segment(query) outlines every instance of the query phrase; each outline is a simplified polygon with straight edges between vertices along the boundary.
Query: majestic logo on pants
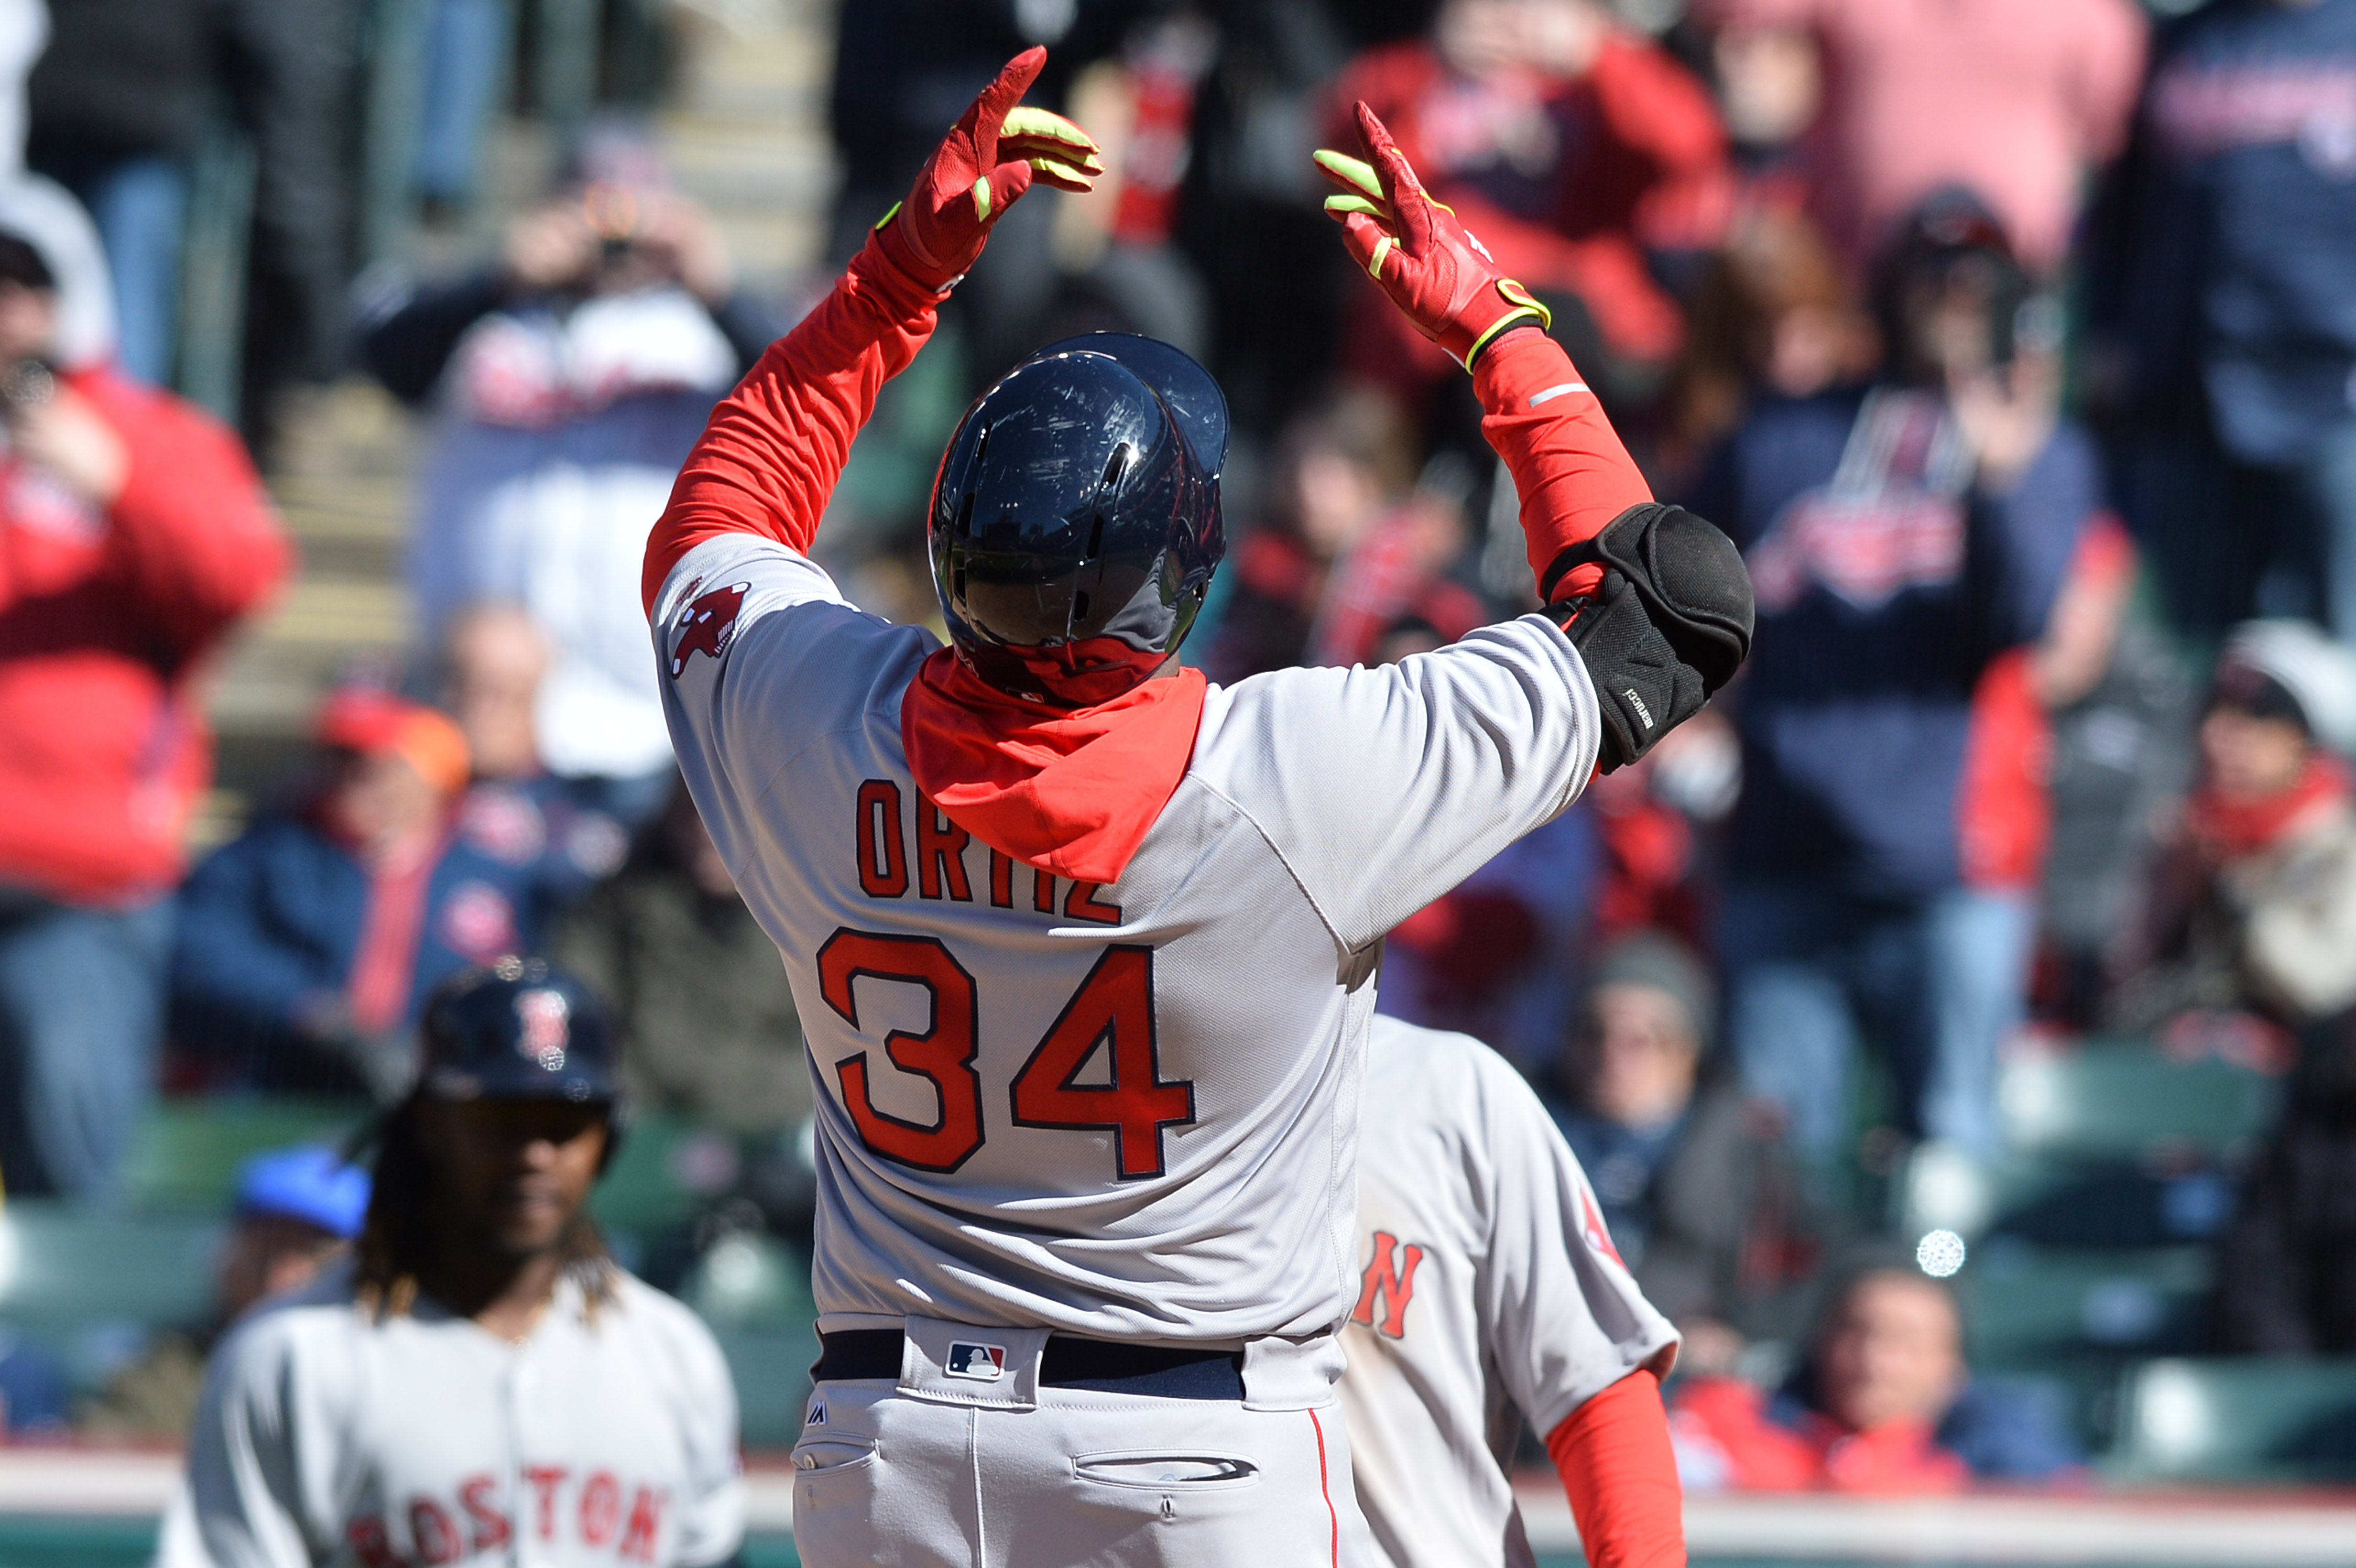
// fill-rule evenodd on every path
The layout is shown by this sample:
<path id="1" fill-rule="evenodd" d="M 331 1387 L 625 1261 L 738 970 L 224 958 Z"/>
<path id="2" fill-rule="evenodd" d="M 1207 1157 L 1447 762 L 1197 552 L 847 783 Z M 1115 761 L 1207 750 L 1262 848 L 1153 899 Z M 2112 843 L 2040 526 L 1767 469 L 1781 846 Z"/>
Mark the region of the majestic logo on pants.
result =
<path id="1" fill-rule="evenodd" d="M 1003 1346 L 968 1342 L 952 1342 L 948 1349 L 945 1368 L 946 1375 L 977 1381 L 995 1381 L 1002 1377 L 1007 1350 Z"/>

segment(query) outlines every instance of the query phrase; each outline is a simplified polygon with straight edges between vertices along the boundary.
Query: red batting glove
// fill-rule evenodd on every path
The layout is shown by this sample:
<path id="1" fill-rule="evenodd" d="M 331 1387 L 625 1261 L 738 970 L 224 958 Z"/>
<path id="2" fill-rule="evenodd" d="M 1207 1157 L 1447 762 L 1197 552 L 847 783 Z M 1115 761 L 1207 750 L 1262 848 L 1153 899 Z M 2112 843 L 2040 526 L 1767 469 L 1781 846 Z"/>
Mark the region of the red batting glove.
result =
<path id="1" fill-rule="evenodd" d="M 909 276 L 937 291 L 945 291 L 969 269 L 984 247 L 990 228 L 1036 179 L 1059 188 L 1084 194 L 1103 171 L 1100 148 L 1072 122 L 1042 110 L 1017 105 L 1044 66 L 1047 51 L 1036 47 L 1015 57 L 973 102 L 924 166 L 908 196 L 876 224 L 879 241 L 889 260 Z"/>
<path id="2" fill-rule="evenodd" d="M 1328 150 L 1315 152 L 1315 162 L 1344 192 L 1326 198 L 1325 210 L 1343 224 L 1345 246 L 1415 326 L 1468 368 L 1487 344 L 1516 325 L 1549 326 L 1550 315 L 1519 283 L 1503 276 L 1486 249 L 1459 222 L 1452 209 L 1430 197 L 1372 109 L 1360 100 L 1355 107 L 1365 160 Z"/>

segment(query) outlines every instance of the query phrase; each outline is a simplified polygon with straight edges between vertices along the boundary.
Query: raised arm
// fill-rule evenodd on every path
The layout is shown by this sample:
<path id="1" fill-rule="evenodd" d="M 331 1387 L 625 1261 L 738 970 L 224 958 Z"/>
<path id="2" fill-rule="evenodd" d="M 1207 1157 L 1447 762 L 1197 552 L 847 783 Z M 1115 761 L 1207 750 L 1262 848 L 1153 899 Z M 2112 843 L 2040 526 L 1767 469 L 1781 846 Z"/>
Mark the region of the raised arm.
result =
<path id="1" fill-rule="evenodd" d="M 1567 354 L 1543 333 L 1549 315 L 1518 282 L 1503 276 L 1491 255 L 1445 205 L 1432 200 L 1376 114 L 1362 101 L 1355 110 L 1364 158 L 1320 150 L 1316 162 L 1343 190 L 1324 205 L 1344 228 L 1345 245 L 1416 327 L 1471 370 L 1484 410 L 1483 432 L 1513 474 L 1538 595 L 1579 650 L 1602 705 L 1604 772 L 1635 760 L 1731 677 L 1749 650 L 1752 596 L 1739 552 L 1718 529 L 1677 507 L 1660 507 Z"/>
<path id="2" fill-rule="evenodd" d="M 853 440 L 871 415 L 882 384 L 910 363 L 933 329 L 937 306 L 979 256 L 997 219 L 1036 181 L 1084 192 L 1102 168 L 1095 144 L 1070 122 L 1018 102 L 1044 63 L 1043 48 L 1016 56 L 966 112 L 920 172 L 909 196 L 887 213 L 825 300 L 765 355 L 713 414 L 680 475 L 663 517 L 650 534 L 642 580 L 643 601 L 649 611 L 672 566 L 695 545 L 725 533 L 749 531 L 808 552 Z"/>

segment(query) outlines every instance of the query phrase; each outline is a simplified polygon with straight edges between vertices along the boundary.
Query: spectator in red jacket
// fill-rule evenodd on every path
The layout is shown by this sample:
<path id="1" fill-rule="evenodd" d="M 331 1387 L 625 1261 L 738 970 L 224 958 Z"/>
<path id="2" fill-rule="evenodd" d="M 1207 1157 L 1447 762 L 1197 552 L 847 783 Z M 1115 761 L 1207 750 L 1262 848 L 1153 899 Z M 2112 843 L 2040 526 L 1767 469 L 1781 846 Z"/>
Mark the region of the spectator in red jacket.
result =
<path id="1" fill-rule="evenodd" d="M 1716 241 L 1733 193 L 1725 137 L 1705 87 L 1664 50 L 1622 25 L 1597 0 L 1446 0 L 1427 36 L 1367 51 L 1347 68 L 1331 101 L 1344 137 L 1352 103 L 1362 99 L 1376 112 L 1434 196 L 1451 204 L 1510 275 L 1558 306 L 1554 328 L 1590 376 L 1608 375 L 1634 389 L 1658 375 L 1680 342 L 1680 314 L 1648 266 L 1648 251 L 1697 254 Z M 1370 289 L 1349 342 L 1358 374 L 1409 391 L 1428 385 L 1450 368 L 1443 355 L 1398 322 Z"/>
<path id="2" fill-rule="evenodd" d="M 264 599 L 288 569 L 289 548 L 237 438 L 187 402 L 119 376 L 89 323 L 112 312 L 89 219 L 56 187 L 33 183 L 0 192 L 0 388 L 5 388 L 5 455 L 0 457 L 0 1176 L 10 1193 L 100 1192 L 113 1178 L 151 1087 L 169 949 L 169 892 L 183 872 L 186 829 L 210 781 L 209 744 L 191 679 L 205 656 Z"/>

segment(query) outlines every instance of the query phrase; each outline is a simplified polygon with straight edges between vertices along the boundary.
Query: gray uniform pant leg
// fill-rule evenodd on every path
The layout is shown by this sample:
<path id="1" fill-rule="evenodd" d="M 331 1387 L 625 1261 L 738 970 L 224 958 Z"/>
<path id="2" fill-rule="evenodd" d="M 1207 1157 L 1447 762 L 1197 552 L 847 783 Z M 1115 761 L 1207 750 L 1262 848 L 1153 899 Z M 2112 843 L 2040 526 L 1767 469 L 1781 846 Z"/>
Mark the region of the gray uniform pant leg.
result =
<path id="1" fill-rule="evenodd" d="M 1228 1568 L 1237 1563 L 1356 1564 L 1361 1534 L 1339 1406 L 1258 1411 L 1240 1403 L 1141 1398 L 1077 1390 L 1043 1389 L 1034 1409 L 1009 1410 L 929 1403 L 879 1381 L 820 1384 L 827 1424 L 808 1430 L 796 1454 L 795 1540 L 806 1568 Z"/>

